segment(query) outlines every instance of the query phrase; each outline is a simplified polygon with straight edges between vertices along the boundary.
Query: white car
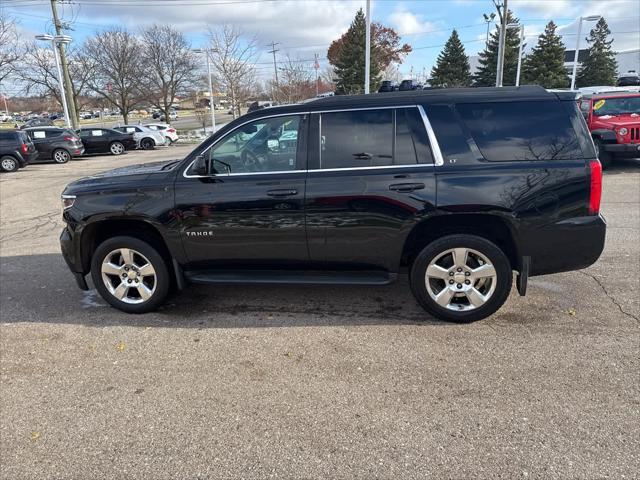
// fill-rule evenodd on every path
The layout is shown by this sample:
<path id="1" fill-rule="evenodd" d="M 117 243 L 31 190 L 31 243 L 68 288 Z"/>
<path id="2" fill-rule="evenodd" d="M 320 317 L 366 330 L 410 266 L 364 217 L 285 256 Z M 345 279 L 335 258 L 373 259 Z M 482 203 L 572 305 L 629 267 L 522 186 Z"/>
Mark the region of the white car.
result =
<path id="1" fill-rule="evenodd" d="M 165 138 L 163 134 L 146 126 L 140 125 L 124 125 L 122 126 L 114 127 L 115 130 L 125 133 L 131 133 L 139 148 L 146 150 L 150 150 L 157 146 L 165 145 Z"/>
<path id="2" fill-rule="evenodd" d="M 171 145 L 173 143 L 178 141 L 179 137 L 175 128 L 170 125 L 162 123 L 152 123 L 145 125 L 151 129 L 158 131 L 164 135 L 165 139 L 167 145 Z"/>
<path id="3" fill-rule="evenodd" d="M 7 113 L 3 113 L 1 114 L 0 115 L 0 122 L 9 122 L 13 120 L 13 117 Z"/>

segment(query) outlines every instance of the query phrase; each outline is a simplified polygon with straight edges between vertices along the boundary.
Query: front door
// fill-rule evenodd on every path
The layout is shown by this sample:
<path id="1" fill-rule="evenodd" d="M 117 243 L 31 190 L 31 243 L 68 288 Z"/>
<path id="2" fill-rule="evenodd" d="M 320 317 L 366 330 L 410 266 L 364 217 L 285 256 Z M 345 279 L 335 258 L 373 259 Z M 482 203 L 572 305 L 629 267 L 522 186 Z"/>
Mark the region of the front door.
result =
<path id="1" fill-rule="evenodd" d="M 347 264 L 352 268 L 379 269 L 396 273 L 400 260 L 404 241 L 412 227 L 420 218 L 433 210 L 435 203 L 435 179 L 432 153 L 423 120 L 418 107 L 351 110 L 312 114 L 309 155 L 309 171 L 307 179 L 306 212 L 308 240 L 311 260 L 329 267 Z"/>
<path id="2" fill-rule="evenodd" d="M 229 133 L 203 154 L 209 159 L 211 175 L 195 175 L 190 166 L 176 181 L 176 212 L 181 223 L 181 234 L 190 268 L 280 268 L 305 264 L 309 258 L 306 240 L 303 204 L 305 195 L 306 151 L 304 139 L 307 122 L 305 115 L 289 115 L 264 118 L 241 126 Z"/>

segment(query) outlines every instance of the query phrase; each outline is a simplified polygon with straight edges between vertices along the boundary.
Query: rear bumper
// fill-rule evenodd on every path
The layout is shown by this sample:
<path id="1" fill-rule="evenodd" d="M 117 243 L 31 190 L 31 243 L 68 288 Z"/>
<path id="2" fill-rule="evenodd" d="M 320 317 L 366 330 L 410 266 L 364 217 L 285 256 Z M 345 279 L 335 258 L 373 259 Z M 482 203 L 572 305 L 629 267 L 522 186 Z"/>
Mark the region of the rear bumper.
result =
<path id="1" fill-rule="evenodd" d="M 530 238 L 533 243 L 529 246 L 527 254 L 531 256 L 530 276 L 556 273 L 581 269 L 588 267 L 597 261 L 604 249 L 606 230 L 606 222 L 602 215 L 570 218 L 549 225 L 532 232 Z"/>

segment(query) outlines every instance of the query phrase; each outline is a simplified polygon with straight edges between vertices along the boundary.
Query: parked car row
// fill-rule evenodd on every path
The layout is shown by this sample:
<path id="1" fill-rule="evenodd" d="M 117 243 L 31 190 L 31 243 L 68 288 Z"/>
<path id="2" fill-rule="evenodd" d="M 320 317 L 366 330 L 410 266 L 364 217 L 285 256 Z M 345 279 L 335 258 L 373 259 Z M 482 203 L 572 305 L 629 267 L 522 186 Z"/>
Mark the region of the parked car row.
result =
<path id="1" fill-rule="evenodd" d="M 113 128 L 93 127 L 84 127 L 75 131 L 70 129 L 51 126 L 47 125 L 0 131 L 0 171 L 13 172 L 33 162 L 40 161 L 51 161 L 62 164 L 68 162 L 73 158 L 87 154 L 109 153 L 113 155 L 120 155 L 126 151 L 138 148 L 151 150 L 157 146 L 169 145 L 179 139 L 176 130 L 169 125 L 157 123 L 148 126 L 138 125 L 126 125 Z"/>

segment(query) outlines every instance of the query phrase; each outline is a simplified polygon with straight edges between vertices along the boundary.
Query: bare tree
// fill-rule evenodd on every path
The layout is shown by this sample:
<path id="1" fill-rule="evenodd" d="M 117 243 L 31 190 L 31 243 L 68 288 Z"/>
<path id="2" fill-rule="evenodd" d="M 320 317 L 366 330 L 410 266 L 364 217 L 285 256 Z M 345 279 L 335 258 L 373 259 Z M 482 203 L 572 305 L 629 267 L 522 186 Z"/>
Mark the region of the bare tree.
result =
<path id="1" fill-rule="evenodd" d="M 20 57 L 18 47 L 18 36 L 15 19 L 5 14 L 0 10 L 0 84 L 11 74 L 16 63 Z"/>
<path id="2" fill-rule="evenodd" d="M 140 102 L 140 89 L 143 77 L 147 75 L 142 63 L 142 47 L 140 42 L 132 33 L 120 28 L 114 29 L 100 33 L 85 42 L 85 53 L 95 64 L 95 74 L 88 79 L 89 88 L 112 105 L 120 110 L 126 124 L 129 114 Z"/>
<path id="3" fill-rule="evenodd" d="M 315 76 L 308 64 L 299 60 L 292 60 L 288 54 L 286 60 L 280 68 L 280 80 L 276 94 L 276 98 L 287 103 L 296 103 L 308 98 L 315 97 Z"/>
<path id="4" fill-rule="evenodd" d="M 160 25 L 156 24 L 142 31 L 143 59 L 145 67 L 145 73 L 142 86 L 143 94 L 151 104 L 163 111 L 168 122 L 170 108 L 177 93 L 184 93 L 194 80 L 193 72 L 197 65 L 197 61 L 184 34 L 169 25 Z"/>
<path id="5" fill-rule="evenodd" d="M 61 105 L 61 98 L 53 50 L 49 48 L 44 48 L 33 42 L 26 45 L 20 57 L 19 68 L 15 69 L 16 76 L 22 80 L 27 94 L 33 91 L 52 97 Z M 94 75 L 95 63 L 93 59 L 84 54 L 82 50 L 71 48 L 66 51 L 75 106 L 76 110 L 75 114 L 77 118 L 80 111 L 90 102 L 88 83 L 90 78 Z"/>
<path id="6" fill-rule="evenodd" d="M 240 107 L 255 93 L 256 77 L 255 63 L 257 56 L 255 45 L 255 38 L 251 39 L 244 38 L 242 32 L 234 26 L 224 25 L 217 30 L 210 29 L 211 53 L 212 64 L 218 81 L 225 90 L 230 101 L 234 119 L 240 113 Z"/>

